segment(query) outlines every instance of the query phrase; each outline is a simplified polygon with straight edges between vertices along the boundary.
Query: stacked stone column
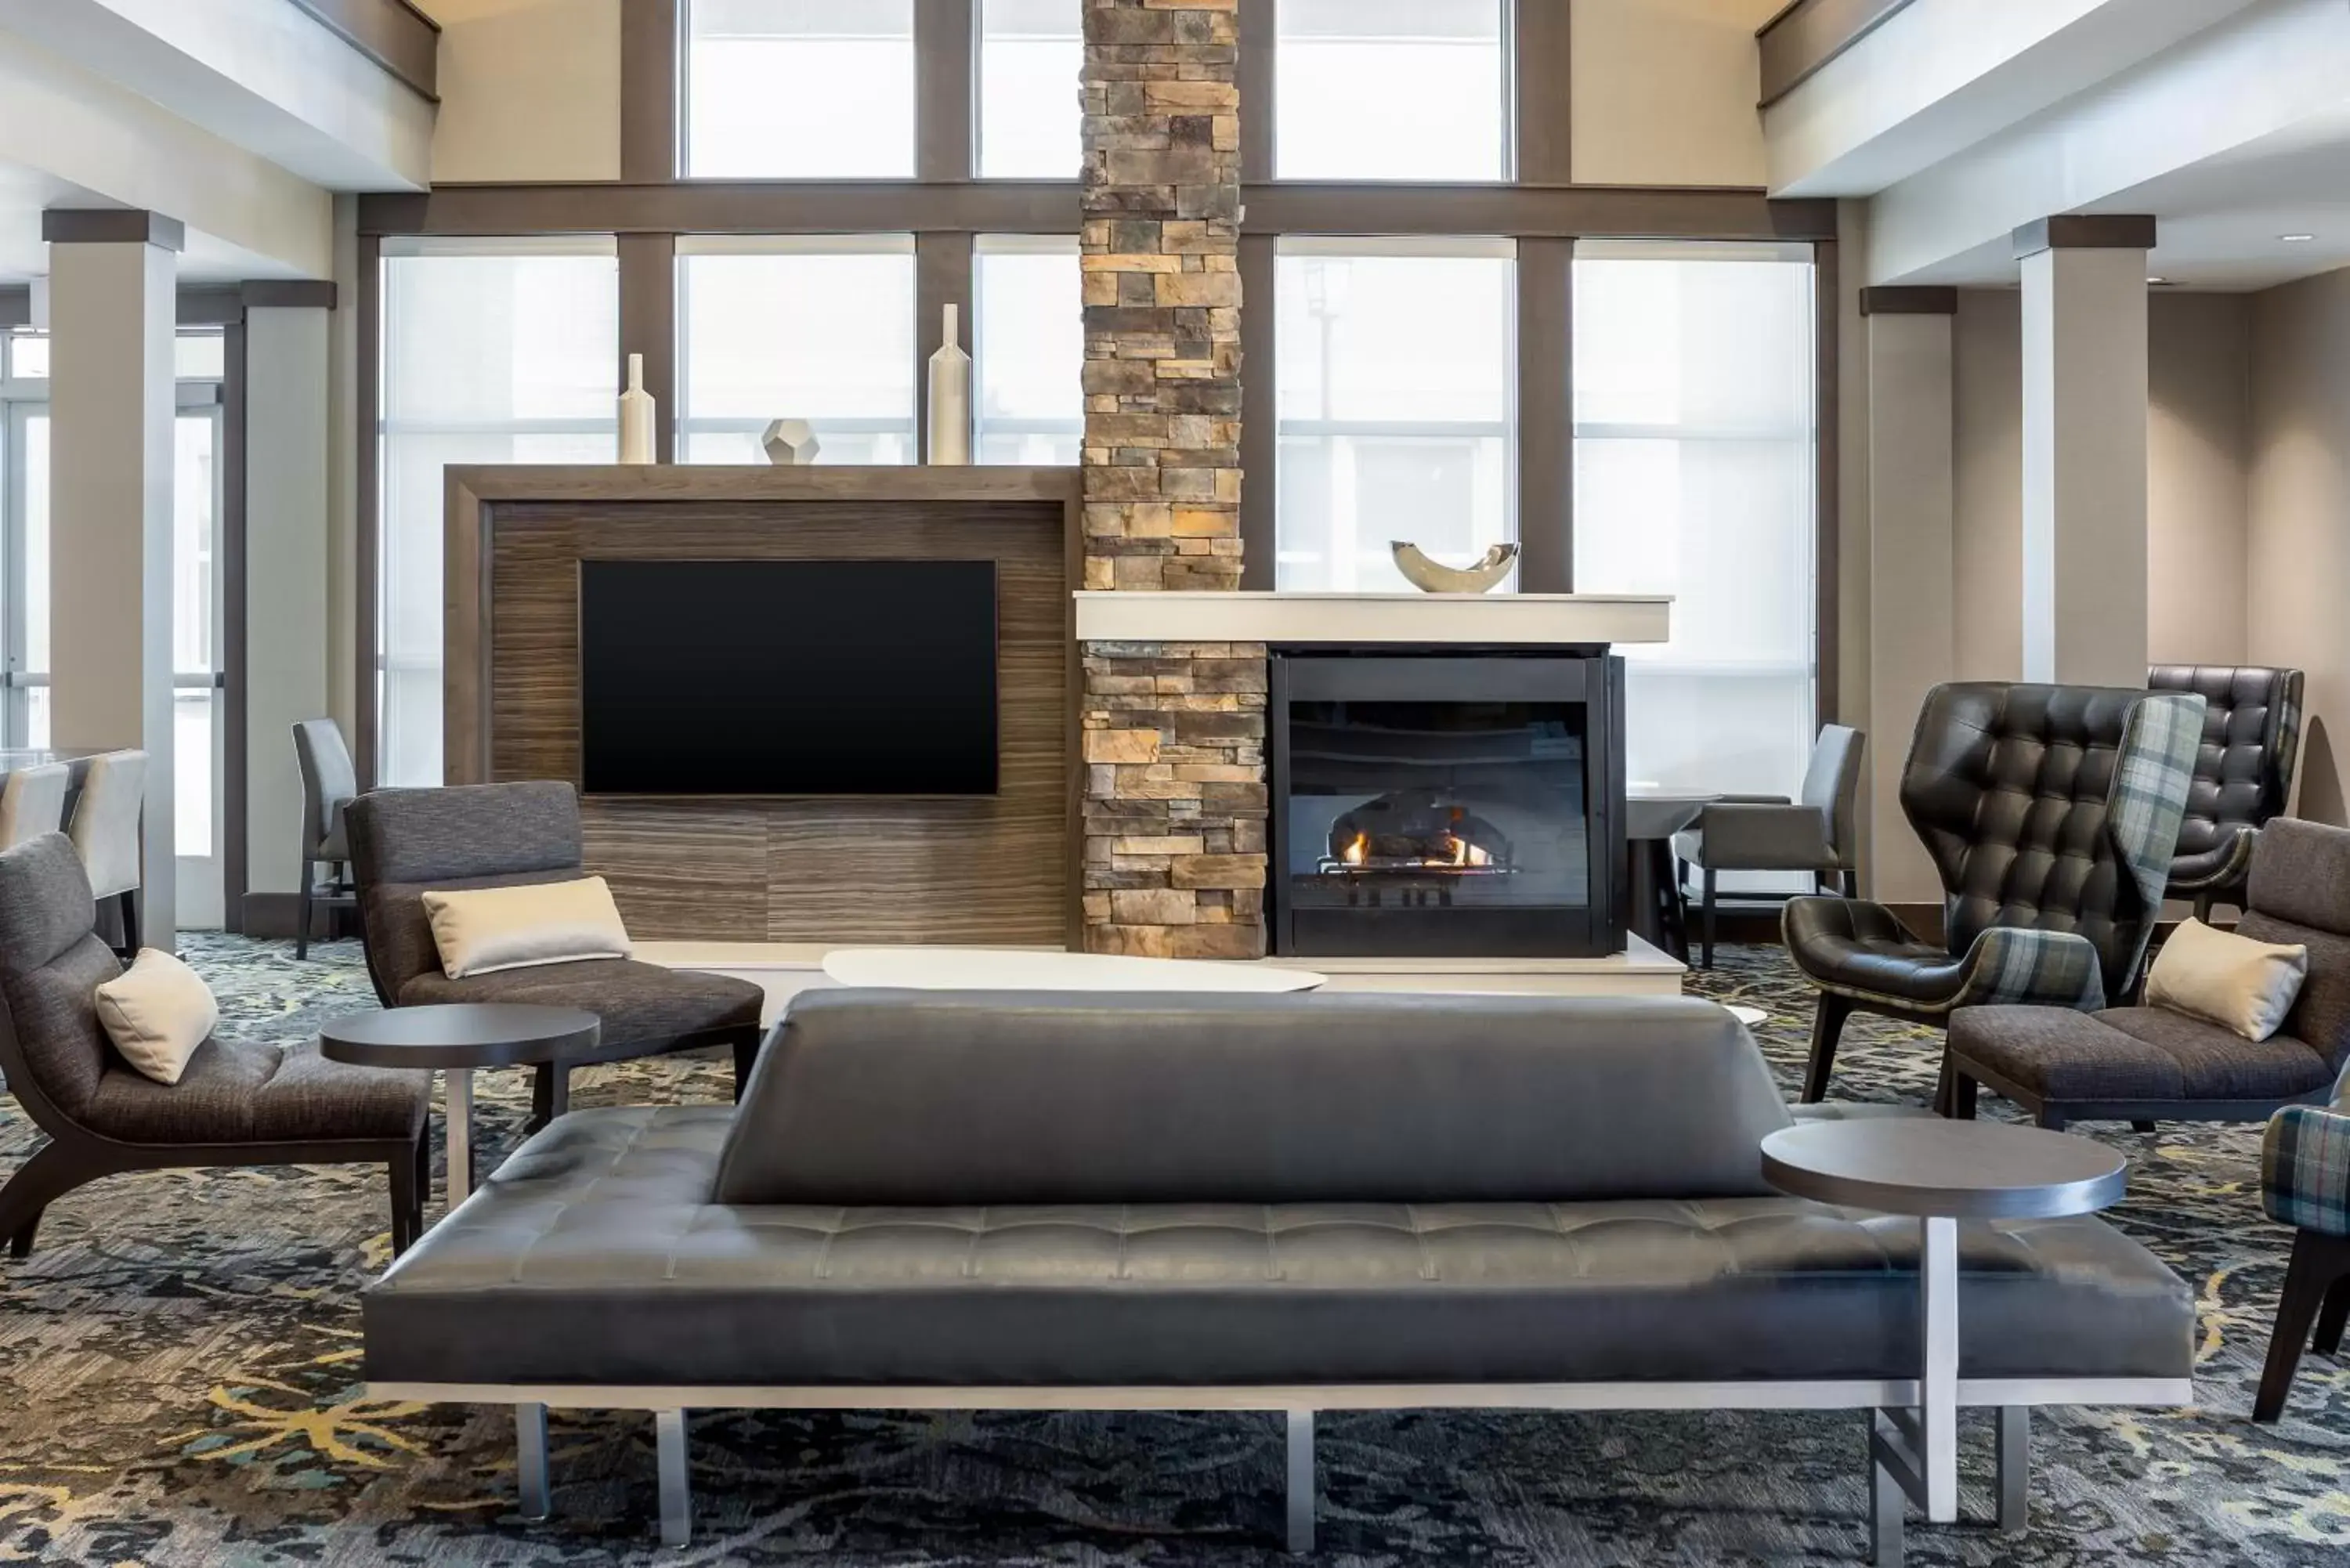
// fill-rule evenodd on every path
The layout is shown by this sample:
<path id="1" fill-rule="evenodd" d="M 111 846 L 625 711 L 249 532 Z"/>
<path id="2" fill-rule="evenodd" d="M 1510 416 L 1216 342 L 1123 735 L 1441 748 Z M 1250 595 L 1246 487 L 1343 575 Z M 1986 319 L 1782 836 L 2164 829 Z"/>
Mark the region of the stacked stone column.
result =
<path id="1" fill-rule="evenodd" d="M 1237 265 L 1240 195 L 1237 0 L 1086 0 L 1083 203 L 1086 587 L 1135 592 L 1235 589 L 1240 576 L 1241 289 Z M 1088 950 L 1159 956 L 1247 958 L 1263 953 L 1265 654 L 1263 645 L 1094 643 L 1085 650 L 1085 918 Z"/>

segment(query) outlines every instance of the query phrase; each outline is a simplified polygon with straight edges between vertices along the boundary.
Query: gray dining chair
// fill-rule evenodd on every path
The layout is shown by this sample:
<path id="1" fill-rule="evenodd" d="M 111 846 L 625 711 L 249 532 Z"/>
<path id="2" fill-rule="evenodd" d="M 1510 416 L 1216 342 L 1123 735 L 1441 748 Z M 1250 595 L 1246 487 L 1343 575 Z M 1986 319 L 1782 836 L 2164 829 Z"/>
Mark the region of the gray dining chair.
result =
<path id="1" fill-rule="evenodd" d="M 1702 911 L 1701 968 L 1713 968 L 1718 919 L 1718 877 L 1724 872 L 1810 872 L 1814 890 L 1856 895 L 1858 832 L 1856 805 L 1865 737 L 1853 728 L 1827 723 L 1818 734 L 1797 801 L 1783 796 L 1734 795 L 1706 805 L 1693 826 L 1674 836 L 1675 897 L 1686 911 L 1690 871 L 1700 874 Z M 1741 892 L 1737 897 L 1784 900 L 1798 892 Z"/>
<path id="2" fill-rule="evenodd" d="M 0 850 L 62 831 L 65 804 L 69 785 L 71 769 L 66 763 L 35 764 L 11 771 L 0 789 Z"/>
<path id="3" fill-rule="evenodd" d="M 149 756 L 142 749 L 103 753 L 89 760 L 69 827 L 70 839 L 82 862 L 96 904 L 101 908 L 109 898 L 119 899 L 123 942 L 118 950 L 129 958 L 140 949 L 139 894 L 142 881 L 141 826 Z"/>
<path id="4" fill-rule="evenodd" d="M 355 765 L 339 727 L 331 717 L 295 722 L 292 732 L 304 795 L 297 913 L 296 959 L 306 959 L 316 908 L 356 908 L 357 894 L 350 872 L 344 809 L 357 794 Z M 317 869 L 324 865 L 328 877 L 324 888 L 317 885 Z"/>

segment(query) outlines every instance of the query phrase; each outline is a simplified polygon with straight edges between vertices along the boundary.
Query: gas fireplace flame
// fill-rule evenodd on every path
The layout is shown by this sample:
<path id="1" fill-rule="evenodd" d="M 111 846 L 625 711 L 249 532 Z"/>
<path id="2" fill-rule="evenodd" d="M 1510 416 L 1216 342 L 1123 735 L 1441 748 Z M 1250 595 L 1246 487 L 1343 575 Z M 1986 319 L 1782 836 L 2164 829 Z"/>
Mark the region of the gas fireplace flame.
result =
<path id="1" fill-rule="evenodd" d="M 1450 864 L 1457 867 L 1486 867 L 1492 864 L 1492 858 L 1490 853 L 1459 836 L 1450 836 L 1451 855 Z"/>
<path id="2" fill-rule="evenodd" d="M 1344 847 L 1341 857 L 1345 864 L 1351 866 L 1360 866 L 1365 863 L 1367 848 L 1367 834 L 1357 833 L 1352 841 Z"/>

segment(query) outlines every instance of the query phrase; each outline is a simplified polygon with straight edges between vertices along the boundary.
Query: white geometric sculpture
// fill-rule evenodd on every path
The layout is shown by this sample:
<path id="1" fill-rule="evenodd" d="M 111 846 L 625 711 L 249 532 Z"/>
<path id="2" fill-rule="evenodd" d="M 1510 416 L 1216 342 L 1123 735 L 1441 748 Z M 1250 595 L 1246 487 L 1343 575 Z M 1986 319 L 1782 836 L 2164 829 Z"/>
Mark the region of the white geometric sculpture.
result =
<path id="1" fill-rule="evenodd" d="M 808 422 L 803 420 L 779 419 L 771 422 L 762 434 L 761 443 L 771 463 L 781 466 L 813 464 L 821 445 Z"/>

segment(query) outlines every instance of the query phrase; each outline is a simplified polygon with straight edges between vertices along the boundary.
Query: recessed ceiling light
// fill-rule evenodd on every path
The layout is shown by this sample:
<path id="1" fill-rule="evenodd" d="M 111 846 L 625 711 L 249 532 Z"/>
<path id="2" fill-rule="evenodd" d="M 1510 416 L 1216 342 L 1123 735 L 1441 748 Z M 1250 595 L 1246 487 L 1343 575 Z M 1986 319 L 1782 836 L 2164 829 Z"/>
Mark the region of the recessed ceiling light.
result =
<path id="1" fill-rule="evenodd" d="M 2316 236 L 2313 234 L 2303 233 L 2288 233 L 2278 236 L 2282 243 L 2308 243 L 2314 241 Z"/>

